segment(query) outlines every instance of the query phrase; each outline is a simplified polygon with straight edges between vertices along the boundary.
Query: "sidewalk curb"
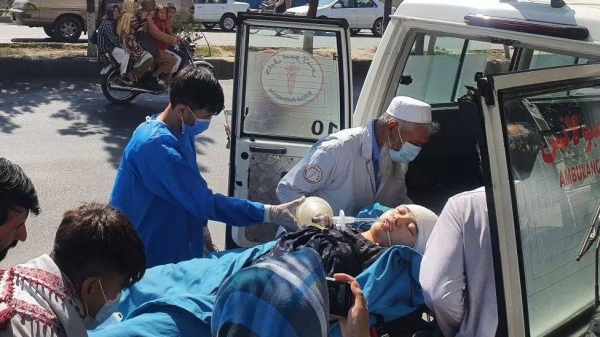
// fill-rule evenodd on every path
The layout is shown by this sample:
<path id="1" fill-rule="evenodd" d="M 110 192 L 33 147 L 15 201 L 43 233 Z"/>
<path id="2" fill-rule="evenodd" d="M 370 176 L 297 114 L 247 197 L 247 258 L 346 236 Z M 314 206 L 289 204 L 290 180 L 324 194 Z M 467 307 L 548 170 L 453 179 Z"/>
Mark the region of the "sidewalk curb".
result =
<path id="1" fill-rule="evenodd" d="M 85 57 L 53 58 L 25 58 L 0 58 L 0 79 L 9 79 L 13 80 L 26 79 L 59 78 L 86 78 L 101 77 L 100 73 L 101 69 L 95 58 Z M 217 78 L 221 80 L 226 80 L 233 79 L 234 67 L 234 61 L 230 59 L 214 58 L 203 59 L 214 66 Z M 353 78 L 365 78 L 371 63 L 370 60 L 361 60 L 359 61 L 353 61 Z"/>

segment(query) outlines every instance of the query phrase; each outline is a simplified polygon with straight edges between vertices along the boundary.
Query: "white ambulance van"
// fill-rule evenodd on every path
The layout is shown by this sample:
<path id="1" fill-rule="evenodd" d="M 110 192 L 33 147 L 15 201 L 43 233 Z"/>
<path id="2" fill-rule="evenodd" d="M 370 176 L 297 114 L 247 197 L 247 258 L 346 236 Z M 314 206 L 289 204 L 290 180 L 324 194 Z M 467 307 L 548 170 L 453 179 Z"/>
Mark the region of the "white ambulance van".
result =
<path id="1" fill-rule="evenodd" d="M 427 102 L 433 106 L 433 117 L 442 127 L 411 165 L 407 175 L 408 194 L 414 202 L 440 212 L 448 198 L 461 192 L 485 186 L 487 194 L 498 299 L 499 324 L 497 336 L 565 336 L 584 332 L 595 306 L 595 254 L 589 253 L 575 260 L 592 225 L 597 225 L 600 194 L 600 34 L 600 0 L 566 0 L 565 6 L 552 7 L 549 0 L 405 0 L 393 15 L 375 55 L 355 108 L 353 97 L 350 36 L 346 22 L 336 20 L 244 14 L 239 17 L 235 81 L 229 195 L 274 204 L 278 203 L 275 191 L 277 183 L 319 138 L 342 129 L 363 125 L 382 114 L 394 96 L 407 95 Z M 539 148 L 538 155 L 528 159 L 513 154 L 507 143 L 507 123 L 524 122 L 536 127 L 534 146 Z M 276 228 L 266 224 L 254 227 L 230 229 L 227 233 L 227 247 L 247 247 L 273 239 Z M 514 166 L 527 167 L 517 174 Z M 481 161 L 476 148 L 477 143 L 481 151 Z"/>

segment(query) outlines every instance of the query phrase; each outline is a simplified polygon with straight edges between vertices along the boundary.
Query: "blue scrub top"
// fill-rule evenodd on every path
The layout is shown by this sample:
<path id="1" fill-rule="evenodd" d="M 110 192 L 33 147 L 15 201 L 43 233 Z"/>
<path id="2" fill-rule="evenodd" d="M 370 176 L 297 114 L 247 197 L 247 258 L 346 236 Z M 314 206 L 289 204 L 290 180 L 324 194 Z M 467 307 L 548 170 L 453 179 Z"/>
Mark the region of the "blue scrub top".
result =
<path id="1" fill-rule="evenodd" d="M 147 257 L 147 267 L 183 261 L 203 256 L 203 230 L 209 219 L 237 226 L 246 226 L 263 223 L 265 210 L 263 204 L 212 193 L 201 175 L 196 160 L 195 141 L 194 136 L 171 131 L 167 126 L 153 116 L 137 128 L 125 150 L 119 167 L 109 203 L 118 208 L 127 216 L 137 229 L 145 245 Z"/>

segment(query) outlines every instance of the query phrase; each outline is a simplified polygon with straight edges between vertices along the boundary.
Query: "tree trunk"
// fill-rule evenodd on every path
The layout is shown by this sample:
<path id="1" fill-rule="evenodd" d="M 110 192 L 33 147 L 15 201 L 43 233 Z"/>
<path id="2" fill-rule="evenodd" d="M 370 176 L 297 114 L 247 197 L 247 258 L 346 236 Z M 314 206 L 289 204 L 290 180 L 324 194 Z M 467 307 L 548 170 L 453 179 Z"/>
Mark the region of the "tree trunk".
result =
<path id="1" fill-rule="evenodd" d="M 316 17 L 317 13 L 318 4 L 318 0 L 309 0 L 309 6 L 307 14 L 308 17 Z"/>
<path id="2" fill-rule="evenodd" d="M 384 14 L 383 27 L 383 31 L 384 33 L 386 29 L 388 24 L 389 24 L 391 12 L 392 10 L 392 0 L 385 0 L 384 5 Z"/>
<path id="3" fill-rule="evenodd" d="M 86 29 L 88 38 L 87 55 L 89 57 L 96 57 L 98 53 L 97 46 L 90 41 L 93 34 L 96 29 L 96 5 L 95 0 L 86 0 L 87 10 L 87 19 L 86 17 L 87 25 Z"/>
<path id="4" fill-rule="evenodd" d="M 313 53 L 313 40 L 314 32 L 312 31 L 306 32 L 305 30 L 304 37 L 303 46 L 303 50 L 311 54 Z M 307 17 L 312 17 L 312 18 L 316 17 L 317 13 L 318 4 L 318 0 L 309 0 L 309 6 L 307 14 Z"/>
<path id="5" fill-rule="evenodd" d="M 94 32 L 96 28 L 96 13 L 89 13 L 88 11 L 87 16 L 87 34 L 88 38 L 87 51 L 87 56 L 90 57 L 96 57 L 98 54 L 97 46 L 90 41 L 91 37 Z"/>

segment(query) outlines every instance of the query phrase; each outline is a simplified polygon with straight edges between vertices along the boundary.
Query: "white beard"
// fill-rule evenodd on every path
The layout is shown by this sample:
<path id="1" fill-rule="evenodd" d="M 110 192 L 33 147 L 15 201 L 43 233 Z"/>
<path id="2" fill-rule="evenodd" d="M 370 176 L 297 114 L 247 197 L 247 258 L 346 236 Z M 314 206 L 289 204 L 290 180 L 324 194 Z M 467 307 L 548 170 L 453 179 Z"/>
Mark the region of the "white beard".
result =
<path id="1" fill-rule="evenodd" d="M 385 146 L 381 146 L 380 153 L 379 162 L 378 177 L 378 181 L 380 185 L 388 181 L 401 180 L 407 169 L 408 165 L 401 163 L 396 163 L 392 161 L 389 152 L 389 147 L 384 145 Z"/>

